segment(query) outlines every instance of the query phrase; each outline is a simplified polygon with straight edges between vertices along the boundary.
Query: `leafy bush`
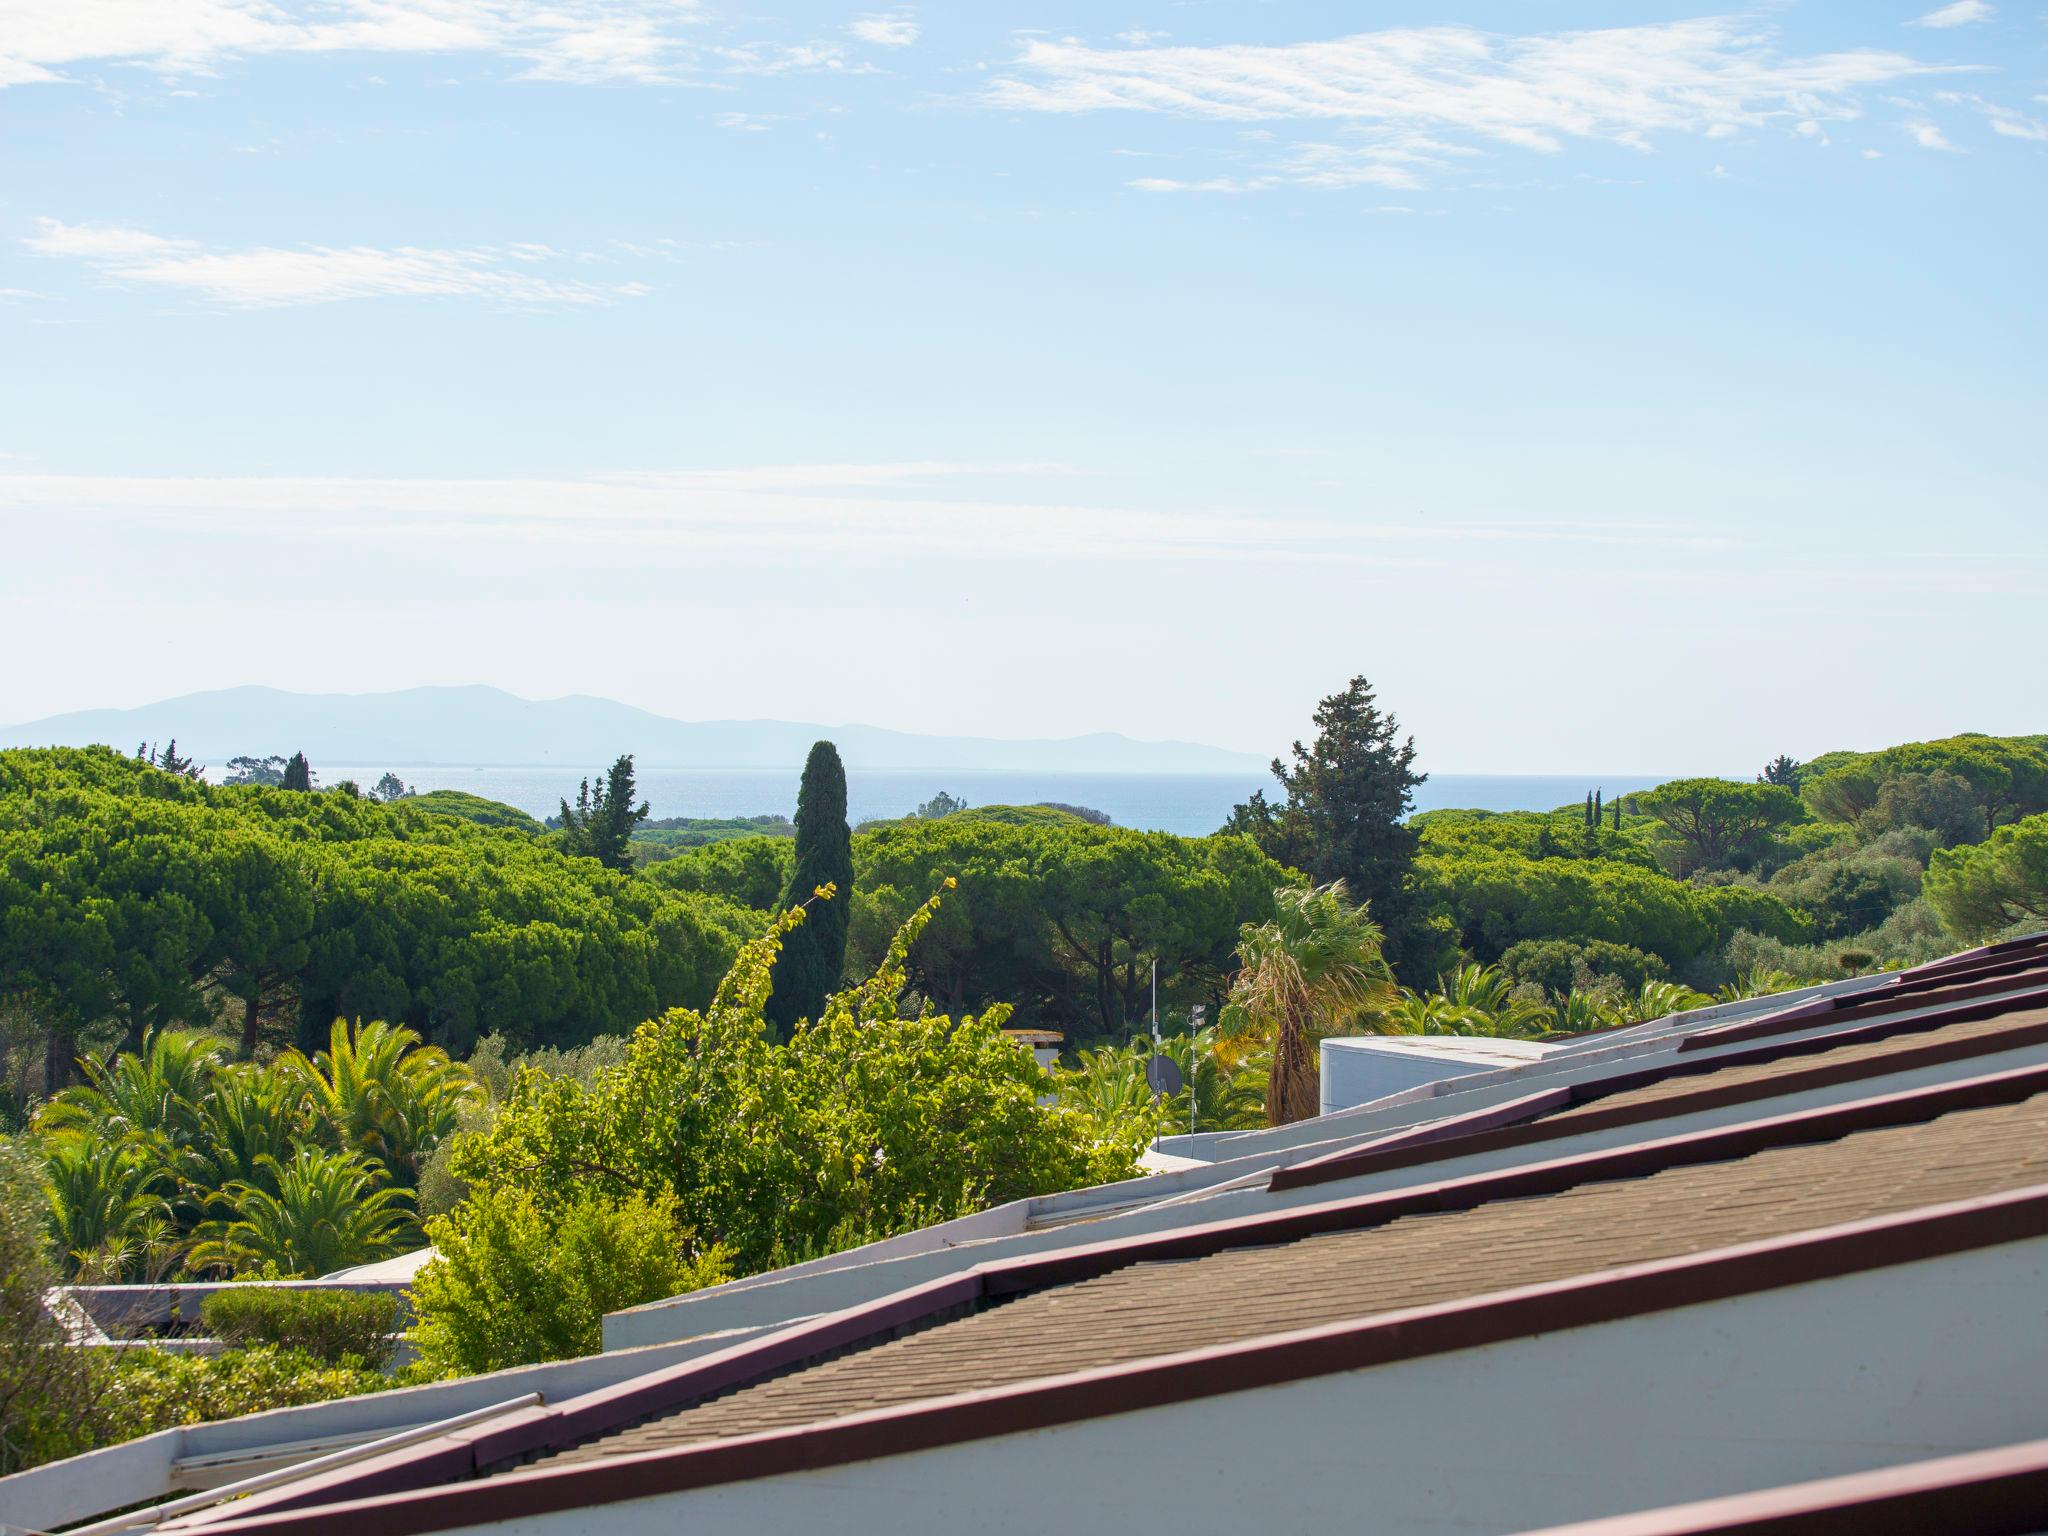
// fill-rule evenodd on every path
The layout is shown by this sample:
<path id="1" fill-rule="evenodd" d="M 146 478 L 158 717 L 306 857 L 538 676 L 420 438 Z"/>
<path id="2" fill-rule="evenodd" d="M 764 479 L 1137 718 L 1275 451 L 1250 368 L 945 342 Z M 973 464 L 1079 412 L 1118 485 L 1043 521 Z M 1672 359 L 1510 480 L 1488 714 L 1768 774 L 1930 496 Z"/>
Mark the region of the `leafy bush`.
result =
<path id="1" fill-rule="evenodd" d="M 1037 1102 L 1052 1086 L 1030 1055 L 1001 1033 L 1006 1009 L 957 1020 L 937 1014 L 900 1015 L 906 952 L 936 904 L 931 902 L 899 933 L 881 970 L 868 982 L 837 995 L 784 1045 L 765 1037 L 763 1007 L 781 933 L 804 918 L 801 909 L 783 915 L 769 934 L 747 946 L 708 1011 L 674 1011 L 635 1032 L 625 1064 L 586 1090 L 571 1080 L 523 1073 L 487 1133 L 458 1138 L 450 1170 L 480 1193 L 513 1188 L 531 1192 L 547 1218 L 586 1190 L 621 1199 L 635 1192 L 674 1195 L 681 1221 L 705 1248 L 723 1244 L 743 1273 L 769 1267 L 789 1252 L 816 1250 L 844 1231 L 891 1232 L 994 1203 L 1130 1175 L 1134 1148 L 1100 1143 L 1090 1122 Z"/>
<path id="2" fill-rule="evenodd" d="M 92 1445 L 101 1420 L 97 1388 L 86 1352 L 65 1347 L 63 1332 L 43 1308 L 44 1292 L 57 1281 L 44 1236 L 45 1210 L 38 1159 L 12 1140 L 0 1140 L 0 1475 L 80 1452 Z"/>
<path id="3" fill-rule="evenodd" d="M 616 1201 L 591 1191 L 576 1195 L 555 1211 L 546 1210 L 533 1194 L 515 1183 L 481 1191 L 448 1216 L 429 1223 L 439 1257 L 420 1272 L 412 1292 L 417 1321 L 410 1335 L 424 1373 L 458 1375 L 599 1352 L 604 1314 L 728 1279 L 725 1254 L 717 1248 L 691 1256 L 689 1232 L 679 1222 L 674 1197 L 635 1195 Z"/>
<path id="4" fill-rule="evenodd" d="M 1496 960 L 1512 945 L 1526 939 L 1601 940 L 1654 954 L 1675 968 L 1720 949 L 1741 928 L 1796 944 L 1811 937 L 1811 921 L 1775 896 L 1746 886 L 1710 887 L 1675 880 L 1653 871 L 1603 860 L 1532 859 L 1504 851 L 1475 850 L 1451 856 L 1425 855 L 1415 862 L 1419 901 L 1455 923 L 1462 948 L 1482 960 Z"/>
<path id="5" fill-rule="evenodd" d="M 389 1336 L 396 1328 L 401 1306 L 394 1294 L 250 1284 L 208 1294 L 201 1303 L 201 1319 L 208 1334 L 233 1346 L 269 1345 L 302 1351 L 330 1364 L 352 1363 L 364 1368 L 380 1368 L 388 1362 L 391 1350 Z"/>
<path id="6" fill-rule="evenodd" d="M 113 1443 L 179 1425 L 209 1422 L 255 1412 L 377 1392 L 395 1383 L 381 1372 L 347 1364 L 332 1364 L 304 1351 L 259 1346 L 207 1356 L 140 1347 L 125 1350 L 111 1368 L 103 1395 L 106 1423 L 101 1443 Z"/>
<path id="7" fill-rule="evenodd" d="M 1981 845 L 1944 850 L 1934 855 L 1925 882 L 1926 897 L 1948 930 L 1965 938 L 1987 937 L 2020 923 L 2038 925 L 2048 920 L 2048 813 L 2000 829 Z"/>
<path id="8" fill-rule="evenodd" d="M 1524 940 L 1509 947 L 1502 955 L 1501 967 L 1513 981 L 1534 984 L 1551 996 L 1562 998 L 1575 991 L 1586 990 L 1601 978 L 1614 978 L 1626 993 L 1637 994 L 1646 983 L 1670 979 L 1669 967 L 1659 957 L 1634 947 L 1600 940 L 1579 943 L 1568 940 Z"/>

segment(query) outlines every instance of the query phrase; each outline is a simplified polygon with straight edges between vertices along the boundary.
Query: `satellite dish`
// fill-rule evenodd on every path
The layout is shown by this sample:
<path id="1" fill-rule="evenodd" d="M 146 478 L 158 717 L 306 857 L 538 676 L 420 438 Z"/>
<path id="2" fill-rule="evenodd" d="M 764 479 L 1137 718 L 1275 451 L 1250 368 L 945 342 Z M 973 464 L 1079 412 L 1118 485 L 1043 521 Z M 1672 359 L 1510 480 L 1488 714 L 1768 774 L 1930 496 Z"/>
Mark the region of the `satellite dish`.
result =
<path id="1" fill-rule="evenodd" d="M 1184 1077 L 1178 1066 L 1170 1057 L 1156 1053 L 1147 1058 L 1146 1075 L 1148 1083 L 1155 1092 L 1169 1096 L 1179 1092 L 1184 1083 Z"/>

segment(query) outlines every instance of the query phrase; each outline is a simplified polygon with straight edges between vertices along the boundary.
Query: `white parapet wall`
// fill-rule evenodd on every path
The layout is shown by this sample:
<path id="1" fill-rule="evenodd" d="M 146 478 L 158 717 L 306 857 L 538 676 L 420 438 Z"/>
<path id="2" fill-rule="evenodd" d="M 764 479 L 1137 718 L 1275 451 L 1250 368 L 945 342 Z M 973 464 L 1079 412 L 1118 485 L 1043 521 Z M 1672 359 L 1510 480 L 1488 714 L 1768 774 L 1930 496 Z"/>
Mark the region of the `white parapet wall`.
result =
<path id="1" fill-rule="evenodd" d="M 1321 1043 L 1321 1114 L 1328 1115 L 1365 1104 L 1426 1084 L 1537 1063 L 1558 1049 L 1531 1041 L 1455 1036 L 1372 1036 L 1328 1038 Z"/>

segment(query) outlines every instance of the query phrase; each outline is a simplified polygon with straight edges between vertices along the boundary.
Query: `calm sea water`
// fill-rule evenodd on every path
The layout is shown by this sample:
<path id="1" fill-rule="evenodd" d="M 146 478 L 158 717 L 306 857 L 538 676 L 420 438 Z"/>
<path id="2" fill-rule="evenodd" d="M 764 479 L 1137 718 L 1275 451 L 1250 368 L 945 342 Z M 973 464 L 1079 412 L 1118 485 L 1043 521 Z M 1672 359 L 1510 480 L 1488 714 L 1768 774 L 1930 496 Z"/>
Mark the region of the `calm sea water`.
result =
<path id="1" fill-rule="evenodd" d="M 1253 790 L 1273 787 L 1270 778 L 1253 775 L 848 771 L 849 813 L 852 821 L 904 816 L 942 790 L 975 805 L 1058 802 L 1088 806 L 1106 812 L 1118 825 L 1190 835 L 1212 833 Z M 646 769 L 638 780 L 654 816 L 720 818 L 795 812 L 799 772 L 787 770 Z M 1596 786 L 1609 795 L 1652 787 L 1663 779 L 1644 776 L 1432 775 L 1415 797 L 1417 810 L 1456 807 L 1496 810 L 1544 810 L 1575 802 Z M 577 778 L 558 769 L 538 767 L 395 765 L 389 769 L 418 790 L 457 789 L 513 805 L 539 818 L 555 813 L 562 798 L 575 798 Z M 326 769 L 323 783 L 351 777 L 367 789 L 386 768 L 353 766 Z"/>

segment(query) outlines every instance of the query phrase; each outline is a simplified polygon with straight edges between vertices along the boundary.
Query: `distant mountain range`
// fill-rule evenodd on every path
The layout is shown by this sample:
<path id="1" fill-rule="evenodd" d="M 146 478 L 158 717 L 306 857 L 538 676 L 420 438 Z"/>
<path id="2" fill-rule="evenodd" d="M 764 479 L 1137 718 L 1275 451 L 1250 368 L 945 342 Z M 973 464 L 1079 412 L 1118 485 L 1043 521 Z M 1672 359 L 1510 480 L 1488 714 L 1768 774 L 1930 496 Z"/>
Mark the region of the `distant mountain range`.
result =
<path id="1" fill-rule="evenodd" d="M 1164 773 L 1261 771 L 1265 764 L 1249 755 L 1195 743 L 1142 741 L 1109 732 L 1059 739 L 1017 740 L 908 734 L 864 725 L 826 725 L 769 720 L 681 721 L 589 695 L 534 701 L 481 685 L 419 688 L 376 694 L 304 694 L 253 686 L 196 693 L 137 708 L 82 711 L 0 728 L 0 747 L 105 744 L 131 752 L 139 742 L 177 741 L 179 751 L 217 768 L 230 757 L 304 751 L 316 767 L 427 765 L 565 766 L 593 770 L 630 751 L 641 767 L 784 768 L 799 766 L 815 740 L 832 739 L 850 767 Z"/>

